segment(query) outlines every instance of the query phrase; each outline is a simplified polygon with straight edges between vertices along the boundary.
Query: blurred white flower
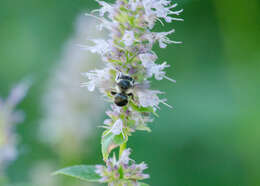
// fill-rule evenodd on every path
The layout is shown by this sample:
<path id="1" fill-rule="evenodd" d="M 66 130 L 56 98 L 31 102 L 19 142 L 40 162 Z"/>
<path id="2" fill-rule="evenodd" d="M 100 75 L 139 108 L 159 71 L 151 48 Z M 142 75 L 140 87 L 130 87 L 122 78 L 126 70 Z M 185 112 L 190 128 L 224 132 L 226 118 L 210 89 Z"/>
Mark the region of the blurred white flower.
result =
<path id="1" fill-rule="evenodd" d="M 36 186 L 58 186 L 59 184 L 59 180 L 55 178 L 57 177 L 50 176 L 55 169 L 55 165 L 54 162 L 48 161 L 40 161 L 42 162 L 37 162 L 35 163 L 33 168 L 30 170 L 30 174 L 31 184 Z"/>
<path id="2" fill-rule="evenodd" d="M 97 22 L 84 16 L 80 16 L 77 22 L 77 26 L 75 35 L 68 42 L 65 47 L 61 58 L 48 83 L 43 102 L 44 104 L 44 116 L 41 122 L 39 130 L 39 136 L 42 141 L 53 146 L 55 151 L 63 158 L 73 159 L 79 157 L 83 151 L 86 151 L 85 144 L 86 140 L 90 139 L 94 134 L 92 130 L 95 126 L 96 121 L 102 113 L 103 105 L 100 99 L 94 95 L 87 92 L 79 86 L 82 78 L 82 72 L 87 71 L 92 68 L 98 66 L 100 59 L 90 53 L 79 49 L 78 44 L 89 44 L 87 43 L 81 43 L 85 41 L 88 42 L 88 38 L 92 38 L 95 36 L 101 36 L 102 34 L 94 29 Z M 102 49 L 102 40 L 94 40 Z M 93 90 L 96 85 L 90 83 L 89 90 Z M 98 50 L 99 49 L 93 49 L 93 51 Z M 88 151 L 92 150 L 89 147 Z M 93 71 L 92 76 L 95 74 Z"/>
<path id="3" fill-rule="evenodd" d="M 20 111 L 16 111 L 15 108 L 24 98 L 26 95 L 29 87 L 31 83 L 28 81 L 23 81 L 13 88 L 5 102 L 1 98 L 0 101 L 0 172 L 11 162 L 16 159 L 17 155 L 18 155 L 17 144 L 17 135 L 15 131 L 15 125 L 18 123 L 23 121 L 24 116 L 22 112 Z"/>

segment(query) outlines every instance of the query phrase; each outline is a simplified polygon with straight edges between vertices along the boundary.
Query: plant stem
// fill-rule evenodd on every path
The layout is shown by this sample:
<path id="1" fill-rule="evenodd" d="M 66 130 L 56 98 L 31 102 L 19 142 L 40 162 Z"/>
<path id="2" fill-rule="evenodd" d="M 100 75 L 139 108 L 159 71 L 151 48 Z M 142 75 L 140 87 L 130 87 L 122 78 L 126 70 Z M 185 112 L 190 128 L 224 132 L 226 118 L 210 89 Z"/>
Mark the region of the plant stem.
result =
<path id="1" fill-rule="evenodd" d="M 119 158 L 120 158 L 123 152 L 126 148 L 127 147 L 127 143 L 126 142 L 120 145 L 119 154 Z"/>

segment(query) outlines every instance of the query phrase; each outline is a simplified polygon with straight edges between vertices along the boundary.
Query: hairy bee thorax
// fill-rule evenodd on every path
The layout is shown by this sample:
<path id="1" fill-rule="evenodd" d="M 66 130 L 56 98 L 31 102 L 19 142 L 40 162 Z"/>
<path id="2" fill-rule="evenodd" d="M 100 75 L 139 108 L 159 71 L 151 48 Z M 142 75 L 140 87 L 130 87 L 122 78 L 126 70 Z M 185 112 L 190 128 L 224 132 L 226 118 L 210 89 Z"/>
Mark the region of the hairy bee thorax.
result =
<path id="1" fill-rule="evenodd" d="M 111 93 L 114 97 L 114 102 L 116 105 L 121 107 L 127 105 L 128 103 L 129 96 L 133 97 L 132 90 L 134 86 L 134 79 L 130 76 L 129 75 L 125 75 L 120 72 L 115 79 L 116 83 L 115 91 L 111 91 Z"/>

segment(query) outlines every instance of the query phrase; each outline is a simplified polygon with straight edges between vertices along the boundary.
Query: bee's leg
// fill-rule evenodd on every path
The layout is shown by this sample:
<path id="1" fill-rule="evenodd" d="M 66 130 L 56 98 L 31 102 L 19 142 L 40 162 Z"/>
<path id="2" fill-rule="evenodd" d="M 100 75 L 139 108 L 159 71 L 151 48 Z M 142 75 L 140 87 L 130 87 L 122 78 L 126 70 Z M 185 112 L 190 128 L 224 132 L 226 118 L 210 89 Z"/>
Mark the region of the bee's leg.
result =
<path id="1" fill-rule="evenodd" d="M 115 91 L 111 91 L 112 92 L 110 92 L 112 96 L 113 94 L 113 96 L 117 94 Z"/>
<path id="2" fill-rule="evenodd" d="M 134 97 L 133 93 L 129 93 L 127 94 L 130 98 L 131 96 L 131 98 L 134 102 Z"/>

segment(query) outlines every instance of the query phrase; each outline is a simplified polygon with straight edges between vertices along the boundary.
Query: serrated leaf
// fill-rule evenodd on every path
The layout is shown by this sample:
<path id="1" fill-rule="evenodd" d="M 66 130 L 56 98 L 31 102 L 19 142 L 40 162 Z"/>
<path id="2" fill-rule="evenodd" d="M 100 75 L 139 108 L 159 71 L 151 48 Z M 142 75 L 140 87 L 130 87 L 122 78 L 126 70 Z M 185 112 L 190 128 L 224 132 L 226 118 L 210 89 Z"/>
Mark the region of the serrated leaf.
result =
<path id="1" fill-rule="evenodd" d="M 69 176 L 80 179 L 85 181 L 94 182 L 98 182 L 101 177 L 100 176 L 100 175 L 95 172 L 96 169 L 94 165 L 77 165 L 79 166 L 66 167 L 68 168 L 61 169 L 53 173 L 53 175 L 64 175 Z"/>

